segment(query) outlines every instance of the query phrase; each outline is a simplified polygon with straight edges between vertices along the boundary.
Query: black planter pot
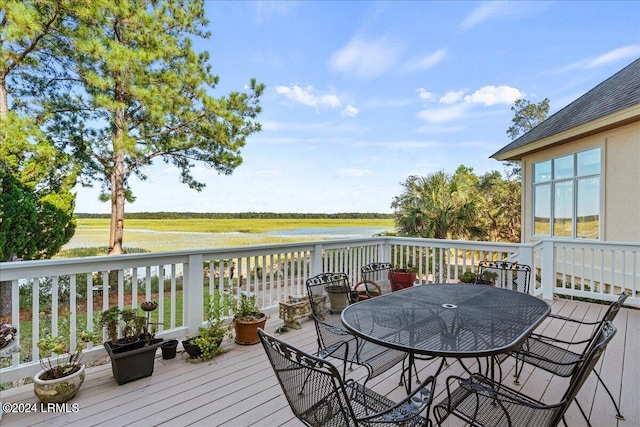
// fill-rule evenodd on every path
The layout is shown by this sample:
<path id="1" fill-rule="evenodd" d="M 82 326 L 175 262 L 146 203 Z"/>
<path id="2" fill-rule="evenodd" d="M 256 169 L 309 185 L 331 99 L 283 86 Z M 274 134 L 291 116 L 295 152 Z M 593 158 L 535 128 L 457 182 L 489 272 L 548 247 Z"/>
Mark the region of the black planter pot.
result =
<path id="1" fill-rule="evenodd" d="M 175 358 L 176 354 L 177 344 L 178 346 L 178 340 L 169 340 L 167 341 L 166 341 L 161 344 L 162 358 L 165 359 L 171 359 Z"/>
<path id="2" fill-rule="evenodd" d="M 195 342 L 195 338 L 197 338 L 198 337 L 194 337 L 186 340 L 182 341 L 182 344 L 184 349 L 190 357 L 194 358 L 198 358 L 202 353 L 200 348 Z"/>
<path id="3" fill-rule="evenodd" d="M 121 385 L 144 377 L 151 376 L 153 372 L 156 351 L 161 345 L 164 339 L 153 339 L 151 340 L 140 340 L 133 343 L 122 345 L 112 344 L 110 341 L 105 343 L 104 346 L 111 359 L 112 371 L 115 378 L 119 385 Z"/>

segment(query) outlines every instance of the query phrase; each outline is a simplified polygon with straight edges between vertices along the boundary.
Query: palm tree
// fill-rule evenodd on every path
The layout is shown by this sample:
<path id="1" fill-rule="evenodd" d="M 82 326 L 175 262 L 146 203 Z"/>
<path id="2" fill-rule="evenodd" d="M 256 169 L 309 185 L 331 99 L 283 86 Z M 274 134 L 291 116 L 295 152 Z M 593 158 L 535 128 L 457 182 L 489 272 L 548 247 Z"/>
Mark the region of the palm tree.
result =
<path id="1" fill-rule="evenodd" d="M 400 234 L 415 237 L 446 239 L 465 239 L 482 237 L 485 232 L 478 219 L 481 202 L 480 194 L 476 190 L 477 176 L 472 173 L 470 169 L 461 165 L 452 176 L 443 171 L 437 172 L 426 177 L 414 176 L 409 176 L 404 184 L 404 192 L 399 196 L 394 198 L 391 206 L 394 210 L 396 226 Z"/>

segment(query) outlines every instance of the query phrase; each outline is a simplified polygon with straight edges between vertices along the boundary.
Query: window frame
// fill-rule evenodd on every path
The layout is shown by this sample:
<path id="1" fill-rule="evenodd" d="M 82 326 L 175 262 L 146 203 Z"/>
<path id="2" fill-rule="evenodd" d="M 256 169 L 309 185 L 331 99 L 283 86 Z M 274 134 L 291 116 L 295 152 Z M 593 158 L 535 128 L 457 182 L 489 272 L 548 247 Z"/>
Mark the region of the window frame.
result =
<path id="1" fill-rule="evenodd" d="M 602 200 L 603 152 L 602 147 L 598 146 L 556 156 L 532 163 L 531 180 L 531 196 L 532 202 L 530 223 L 531 227 L 531 237 L 536 238 L 546 238 L 550 237 L 561 239 L 587 240 L 598 241 L 602 239 Z M 598 238 L 578 237 L 578 233 L 579 183 L 595 178 L 598 182 L 597 194 L 599 198 L 598 203 Z M 565 184 L 571 182 L 572 201 L 571 232 L 569 236 L 554 235 L 556 204 L 556 184 Z M 546 207 L 549 213 L 549 219 L 548 234 L 543 234 L 536 232 L 536 213 L 538 188 L 547 187 L 549 196 Z M 597 151 L 598 164 L 597 173 L 586 173 L 580 176 L 578 161 L 579 155 L 590 151 Z M 570 156 L 572 157 L 573 171 L 573 176 L 556 178 L 556 161 Z M 536 166 L 550 162 L 550 176 L 548 180 L 543 174 L 540 181 L 536 182 Z"/>

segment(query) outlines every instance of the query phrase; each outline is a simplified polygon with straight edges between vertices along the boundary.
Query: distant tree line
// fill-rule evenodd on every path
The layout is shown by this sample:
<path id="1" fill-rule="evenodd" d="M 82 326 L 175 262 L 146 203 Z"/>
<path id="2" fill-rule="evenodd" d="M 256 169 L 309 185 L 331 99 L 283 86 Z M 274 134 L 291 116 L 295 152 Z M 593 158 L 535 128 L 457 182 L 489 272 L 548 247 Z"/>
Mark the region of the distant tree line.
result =
<path id="1" fill-rule="evenodd" d="M 263 212 L 220 213 L 180 212 L 140 212 L 136 213 L 127 213 L 127 219 L 390 219 L 394 218 L 393 214 L 377 213 L 362 213 L 358 212 L 336 213 L 331 214 L 327 213 L 285 213 Z M 111 218 L 110 214 L 80 213 L 75 213 L 76 218 Z"/>

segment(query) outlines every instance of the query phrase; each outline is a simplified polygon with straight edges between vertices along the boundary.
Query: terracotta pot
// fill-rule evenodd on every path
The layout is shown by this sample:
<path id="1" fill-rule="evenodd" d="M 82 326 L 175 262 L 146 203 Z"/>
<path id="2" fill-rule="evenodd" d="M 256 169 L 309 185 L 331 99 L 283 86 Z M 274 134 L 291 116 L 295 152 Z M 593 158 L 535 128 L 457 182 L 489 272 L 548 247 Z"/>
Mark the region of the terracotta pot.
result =
<path id="1" fill-rule="evenodd" d="M 261 317 L 254 320 L 247 320 L 237 319 L 234 321 L 235 335 L 235 343 L 243 345 L 251 345 L 259 343 L 260 339 L 257 332 L 258 327 L 263 329 L 266 323 L 267 317 L 264 313 L 260 313 Z"/>
<path id="2" fill-rule="evenodd" d="M 394 272 L 389 272 L 388 276 L 390 281 L 391 287 L 392 292 L 400 290 L 406 288 L 412 287 L 416 281 L 417 273 L 413 272 L 404 272 L 396 271 Z"/>
<path id="3" fill-rule="evenodd" d="M 34 391 L 37 397 L 44 403 L 63 403 L 68 401 L 74 397 L 83 383 L 85 378 L 85 368 L 84 364 L 80 364 L 80 369 L 72 374 L 61 378 L 49 380 L 42 380 L 41 378 L 46 371 L 44 370 L 39 371 L 33 378 L 34 384 Z"/>

